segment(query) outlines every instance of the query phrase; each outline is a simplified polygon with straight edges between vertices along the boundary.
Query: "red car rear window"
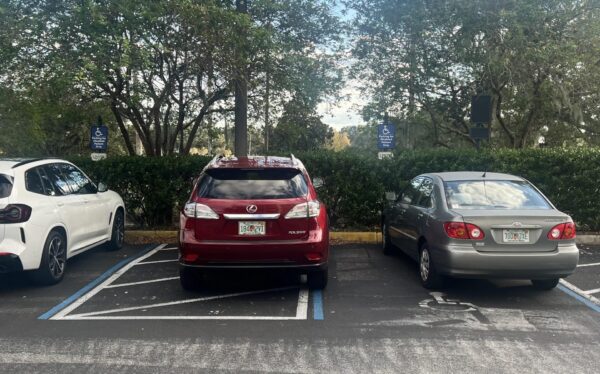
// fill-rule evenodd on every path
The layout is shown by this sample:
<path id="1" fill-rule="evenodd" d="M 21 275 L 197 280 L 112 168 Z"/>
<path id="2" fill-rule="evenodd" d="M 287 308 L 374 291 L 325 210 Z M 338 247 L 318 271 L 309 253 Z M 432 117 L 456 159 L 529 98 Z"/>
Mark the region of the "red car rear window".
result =
<path id="1" fill-rule="evenodd" d="M 296 169 L 213 169 L 205 172 L 199 184 L 197 195 L 202 198 L 223 199 L 249 200 L 258 199 L 281 199 L 302 197 L 307 194 L 308 188 L 305 180 L 301 172 Z"/>

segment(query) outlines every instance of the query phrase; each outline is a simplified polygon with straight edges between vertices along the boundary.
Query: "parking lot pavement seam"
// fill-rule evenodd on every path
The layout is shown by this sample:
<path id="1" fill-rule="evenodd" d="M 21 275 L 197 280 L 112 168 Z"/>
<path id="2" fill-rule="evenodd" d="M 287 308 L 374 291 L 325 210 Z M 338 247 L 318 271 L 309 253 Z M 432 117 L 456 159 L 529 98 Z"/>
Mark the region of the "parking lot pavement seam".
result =
<path id="1" fill-rule="evenodd" d="M 573 297 L 581 302 L 596 312 L 600 313 L 600 300 L 592 296 L 587 294 L 582 290 L 570 283 L 561 278 L 560 283 L 557 287 L 562 291 Z"/>
<path id="2" fill-rule="evenodd" d="M 144 250 L 137 255 L 123 260 L 112 267 L 88 284 L 60 303 L 49 310 L 37 318 L 43 320 L 51 319 L 72 305 L 72 304 L 92 290 L 112 275 L 128 265 L 160 247 L 165 246 L 167 244 L 156 247 L 150 247 Z"/>

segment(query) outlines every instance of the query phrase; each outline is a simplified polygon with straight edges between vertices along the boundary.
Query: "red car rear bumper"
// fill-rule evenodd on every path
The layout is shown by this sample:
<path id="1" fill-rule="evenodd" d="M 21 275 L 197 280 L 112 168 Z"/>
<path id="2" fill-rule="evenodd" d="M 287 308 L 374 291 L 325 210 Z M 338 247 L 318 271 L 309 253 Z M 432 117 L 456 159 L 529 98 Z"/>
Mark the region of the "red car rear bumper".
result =
<path id="1" fill-rule="evenodd" d="M 329 252 L 329 240 L 327 230 L 318 230 L 310 231 L 307 240 L 257 241 L 217 241 L 197 240 L 194 234 L 194 230 L 180 230 L 179 237 L 180 264 L 184 266 L 212 268 L 290 268 L 318 270 L 327 268 Z"/>

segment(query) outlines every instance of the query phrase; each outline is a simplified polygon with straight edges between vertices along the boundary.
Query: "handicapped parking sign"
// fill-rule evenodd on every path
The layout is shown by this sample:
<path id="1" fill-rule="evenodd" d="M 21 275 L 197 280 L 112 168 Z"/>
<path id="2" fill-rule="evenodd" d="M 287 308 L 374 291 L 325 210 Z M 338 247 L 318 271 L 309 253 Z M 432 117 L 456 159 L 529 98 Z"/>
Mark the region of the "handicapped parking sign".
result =
<path id="1" fill-rule="evenodd" d="M 387 150 L 395 148 L 395 129 L 396 131 L 395 125 L 387 123 L 378 125 L 378 149 L 383 150 Z"/>
<path id="2" fill-rule="evenodd" d="M 104 126 L 92 126 L 90 136 L 90 146 L 91 150 L 98 151 L 106 151 L 108 144 L 108 127 Z"/>

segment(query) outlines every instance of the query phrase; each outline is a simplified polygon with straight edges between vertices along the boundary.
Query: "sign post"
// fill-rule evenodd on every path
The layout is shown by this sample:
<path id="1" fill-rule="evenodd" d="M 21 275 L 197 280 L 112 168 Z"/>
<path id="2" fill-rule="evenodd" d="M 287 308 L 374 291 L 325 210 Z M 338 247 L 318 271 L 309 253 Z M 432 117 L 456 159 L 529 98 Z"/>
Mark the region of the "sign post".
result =
<path id="1" fill-rule="evenodd" d="M 480 150 L 480 144 L 481 140 L 489 140 L 490 136 L 489 129 L 483 125 L 491 123 L 492 109 L 492 98 L 488 95 L 478 95 L 472 97 L 471 106 L 471 122 L 475 124 L 475 127 L 472 127 L 469 132 L 470 137 L 475 141 L 477 150 Z"/>
<path id="2" fill-rule="evenodd" d="M 98 122 L 96 126 L 92 125 L 90 133 L 90 150 L 95 151 L 91 155 L 92 160 L 97 161 L 106 158 L 106 153 L 108 146 L 108 127 L 103 125 L 101 117 L 98 117 Z"/>

